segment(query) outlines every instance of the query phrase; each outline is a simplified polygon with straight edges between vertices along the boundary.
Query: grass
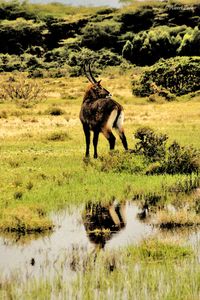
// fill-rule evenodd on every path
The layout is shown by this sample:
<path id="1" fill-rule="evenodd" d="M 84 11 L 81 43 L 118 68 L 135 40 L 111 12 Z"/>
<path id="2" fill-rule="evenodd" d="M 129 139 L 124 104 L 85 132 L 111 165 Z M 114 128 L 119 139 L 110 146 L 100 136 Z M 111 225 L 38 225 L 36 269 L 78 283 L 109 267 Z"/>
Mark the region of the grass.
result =
<path id="1" fill-rule="evenodd" d="M 1 214 L 0 227 L 0 232 L 15 232 L 23 234 L 28 233 L 41 233 L 45 231 L 53 230 L 53 226 L 52 221 L 47 218 L 45 213 L 40 206 L 34 206 L 24 207 L 24 205 L 17 205 L 16 207 L 12 208 L 7 208 L 3 210 L 2 210 Z"/>
<path id="2" fill-rule="evenodd" d="M 184 227 L 200 225 L 200 216 L 194 213 L 195 212 L 190 212 L 183 210 L 181 210 L 174 213 L 163 211 L 158 212 L 156 219 L 157 219 L 156 224 L 157 225 L 161 228 L 165 228 L 169 229 L 179 227 Z"/>
<path id="3" fill-rule="evenodd" d="M 113 252 L 105 251 L 84 256 L 80 259 L 78 251 L 73 252 L 69 260 L 72 269 L 76 271 L 77 275 L 71 282 L 62 277 L 62 271 L 64 273 L 65 263 L 63 263 L 59 273 L 53 281 L 47 280 L 36 281 L 30 280 L 23 290 L 23 295 L 20 288 L 16 288 L 17 280 L 12 286 L 9 282 L 3 283 L 1 291 L 2 295 L 12 296 L 15 299 L 47 299 L 51 297 L 66 299 L 108 299 L 147 299 L 185 299 L 198 299 L 198 295 L 200 287 L 198 279 L 200 275 L 194 254 L 190 248 L 183 247 L 173 243 L 168 242 L 162 243 L 155 240 L 148 240 L 137 246 L 131 246 L 122 250 L 117 250 Z M 193 294 L 193 298 L 189 297 Z"/>
<path id="4" fill-rule="evenodd" d="M 188 192 L 187 198 L 193 207 L 198 199 L 188 193 L 199 186 L 199 181 L 197 173 L 191 176 L 181 175 L 156 175 L 148 176 L 140 172 L 129 172 L 129 166 L 120 158 L 126 155 L 118 138 L 116 148 L 120 153 L 116 155 L 120 160 L 120 171 L 108 153 L 108 143 L 101 135 L 98 148 L 100 157 L 97 161 L 92 158 L 92 151 L 90 160 L 84 160 L 85 145 L 84 136 L 78 116 L 83 94 L 88 82 L 84 77 L 79 78 L 37 79 L 38 83 L 42 83 L 45 88 L 46 100 L 31 108 L 21 108 L 16 103 L 6 102 L 0 103 L 0 149 L 1 153 L 0 176 L 0 227 L 2 231 L 42 231 L 53 227 L 49 218 L 50 212 L 73 206 L 85 204 L 89 201 L 107 203 L 115 198 L 120 201 L 137 197 L 142 202 L 158 199 L 161 203 L 181 201 L 183 193 Z M 70 282 L 64 279 L 61 266 L 56 278 L 48 278 L 44 280 L 28 280 L 26 285 L 18 284 L 20 276 L 2 283 L 0 294 L 0 298 L 29 299 L 67 298 L 88 299 L 156 299 L 198 299 L 200 288 L 200 272 L 195 256 L 191 255 L 189 250 L 176 245 L 160 244 L 155 241 L 147 241 L 136 247 L 119 250 L 115 253 L 103 251 L 87 258 L 83 266 L 78 266 L 75 278 Z M 151 103 L 146 99 L 135 98 L 131 93 L 130 75 L 134 70 L 123 73 L 119 68 L 108 68 L 101 75 L 103 86 L 112 92 L 114 98 L 124 106 L 125 114 L 125 129 L 130 149 L 135 146 L 134 134 L 139 126 L 149 126 L 157 132 L 166 133 L 169 137 L 169 144 L 175 139 L 182 145 L 192 145 L 200 150 L 199 132 L 200 128 L 200 96 L 180 98 L 173 102 Z M 143 168 L 143 163 L 135 155 L 132 163 L 139 168 Z M 52 116 L 48 113 L 53 108 L 59 108 L 62 114 Z M 4 74 L 0 74 L 0 83 L 4 78 Z M 112 162 L 113 167 L 108 166 Z"/>

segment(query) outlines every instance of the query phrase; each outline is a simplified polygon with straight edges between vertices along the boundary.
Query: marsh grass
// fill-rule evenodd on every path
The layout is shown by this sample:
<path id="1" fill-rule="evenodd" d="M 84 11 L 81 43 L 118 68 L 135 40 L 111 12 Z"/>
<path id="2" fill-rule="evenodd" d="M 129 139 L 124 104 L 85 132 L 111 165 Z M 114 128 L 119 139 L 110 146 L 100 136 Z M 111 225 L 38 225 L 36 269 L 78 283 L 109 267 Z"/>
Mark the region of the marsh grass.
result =
<path id="1" fill-rule="evenodd" d="M 180 299 L 185 294 L 188 298 L 192 295 L 196 297 L 200 288 L 198 281 L 200 275 L 193 252 L 190 248 L 181 246 L 175 243 L 169 242 L 160 242 L 155 239 L 149 239 L 136 246 L 130 246 L 122 249 L 98 251 L 88 254 L 83 254 L 81 249 L 74 248 L 71 253 L 66 253 L 60 263 L 60 271 L 52 280 L 48 274 L 45 280 L 41 279 L 29 279 L 24 287 L 17 272 L 14 276 L 14 281 L 6 281 L 2 283 L 1 289 L 1 293 L 5 298 L 11 296 L 15 299 L 32 299 L 35 297 L 38 299 L 47 299 L 50 297 L 65 299 L 108 299 L 147 299 L 159 299 L 160 296 L 165 299 L 174 294 L 174 299 Z M 71 280 L 66 280 L 64 273 L 66 266 L 66 260 L 69 264 L 70 268 L 74 275 Z M 187 289 L 184 285 L 187 284 Z"/>
<path id="2" fill-rule="evenodd" d="M 172 229 L 178 227 L 187 227 L 194 226 L 192 227 L 199 226 L 200 224 L 200 216 L 194 212 L 189 211 L 185 210 L 182 209 L 182 210 L 177 211 L 174 213 L 167 211 L 161 211 L 157 213 L 156 218 L 156 225 L 160 227 L 161 228 Z"/>
<path id="3" fill-rule="evenodd" d="M 25 207 L 21 205 L 18 205 L 14 208 L 9 208 L 5 209 L 1 212 L 0 225 L 0 231 L 7 232 L 27 233 L 41 232 L 48 231 L 53 229 L 53 224 L 51 220 L 47 218 L 47 217 L 42 207 L 36 206 L 30 206 Z"/>
<path id="4" fill-rule="evenodd" d="M 85 78 L 67 78 L 51 79 L 42 79 L 44 84 L 47 98 L 45 102 L 39 103 L 31 109 L 17 108 L 16 103 L 0 103 L 0 110 L 6 110 L 7 118 L 0 118 L 0 147 L 1 153 L 0 176 L 0 205 L 1 211 L 0 228 L 4 231 L 14 230 L 23 232 L 42 231 L 48 231 L 53 225 L 49 218 L 50 212 L 85 204 L 89 201 L 104 203 L 108 203 L 114 199 L 121 201 L 129 199 L 136 199 L 142 204 L 146 202 L 157 205 L 163 205 L 167 203 L 178 203 L 186 201 L 195 209 L 198 196 L 188 194 L 199 187 L 199 174 L 190 175 L 180 174 L 145 175 L 143 171 L 144 163 L 142 159 L 124 152 L 121 143 L 117 137 L 116 147 L 117 152 L 108 154 L 109 148 L 106 139 L 100 135 L 99 146 L 100 160 L 94 160 L 91 153 L 91 158 L 84 160 L 85 144 L 83 132 L 78 117 L 83 94 L 87 84 Z M 72 281 L 65 280 L 60 267 L 56 278 L 48 278 L 44 280 L 28 280 L 25 284 L 21 284 L 20 274 L 1 285 L 0 297 L 19 299 L 88 299 L 172 299 L 198 299 L 200 291 L 200 275 L 198 261 L 183 251 L 168 247 L 163 250 L 164 246 L 150 243 L 130 250 L 123 249 L 115 254 L 104 251 L 87 258 L 84 267 L 79 267 L 79 258 L 71 260 L 72 266 L 78 270 Z M 191 100 L 185 97 L 169 103 L 150 103 L 146 99 L 142 99 L 132 96 L 129 84 L 131 71 L 136 72 L 138 70 L 129 70 L 125 73 L 119 68 L 108 68 L 100 76 L 103 80 L 101 84 L 112 93 L 114 98 L 124 106 L 125 114 L 125 132 L 131 149 L 137 143 L 133 135 L 140 126 L 149 126 L 157 131 L 166 133 L 169 137 L 169 143 L 176 139 L 181 145 L 191 145 L 200 150 L 199 127 L 200 98 L 198 94 Z M 46 111 L 54 105 L 64 110 L 65 114 L 57 116 L 46 115 Z M 22 192 L 22 198 L 14 197 L 15 192 Z M 65 91 L 65 98 L 61 100 L 60 95 Z M 0 81 L 4 80 L 4 75 L 0 74 Z M 33 207 L 39 207 L 39 211 Z"/>

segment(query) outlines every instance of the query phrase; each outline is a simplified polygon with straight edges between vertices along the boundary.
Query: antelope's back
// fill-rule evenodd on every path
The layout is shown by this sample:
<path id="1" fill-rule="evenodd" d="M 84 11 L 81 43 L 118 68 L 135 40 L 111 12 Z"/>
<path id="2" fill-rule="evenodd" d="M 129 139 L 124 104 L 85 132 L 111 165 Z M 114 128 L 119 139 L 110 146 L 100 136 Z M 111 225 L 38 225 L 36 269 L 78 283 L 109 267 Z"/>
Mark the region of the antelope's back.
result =
<path id="1" fill-rule="evenodd" d="M 81 107 L 80 116 L 79 114 L 80 119 L 83 124 L 87 124 L 89 125 L 91 129 L 95 129 L 95 127 L 102 127 L 107 121 L 109 117 L 113 110 L 117 110 L 118 114 L 123 110 L 123 108 L 119 103 L 114 100 L 110 98 L 102 98 L 94 101 L 87 100 L 83 102 L 82 106 Z"/>

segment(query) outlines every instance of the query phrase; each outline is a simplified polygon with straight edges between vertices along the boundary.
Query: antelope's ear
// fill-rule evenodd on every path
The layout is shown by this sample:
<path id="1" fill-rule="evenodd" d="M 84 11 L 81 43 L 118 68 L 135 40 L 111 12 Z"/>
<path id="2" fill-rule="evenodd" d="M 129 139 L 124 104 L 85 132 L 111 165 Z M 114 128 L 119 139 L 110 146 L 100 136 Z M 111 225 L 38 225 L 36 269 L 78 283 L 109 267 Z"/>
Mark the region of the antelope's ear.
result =
<path id="1" fill-rule="evenodd" d="M 100 80 L 97 82 L 97 83 L 99 86 L 102 80 Z"/>

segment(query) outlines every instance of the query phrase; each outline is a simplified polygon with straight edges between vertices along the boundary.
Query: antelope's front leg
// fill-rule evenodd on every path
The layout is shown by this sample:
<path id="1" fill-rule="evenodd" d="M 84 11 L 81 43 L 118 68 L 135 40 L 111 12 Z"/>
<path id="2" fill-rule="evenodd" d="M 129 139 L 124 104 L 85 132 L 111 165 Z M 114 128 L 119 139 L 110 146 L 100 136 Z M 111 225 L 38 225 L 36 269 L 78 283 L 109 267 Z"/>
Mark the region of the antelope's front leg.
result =
<path id="1" fill-rule="evenodd" d="M 85 156 L 88 157 L 89 157 L 90 143 L 90 130 L 88 125 L 83 125 L 83 129 L 85 134 L 86 146 L 86 151 Z"/>

